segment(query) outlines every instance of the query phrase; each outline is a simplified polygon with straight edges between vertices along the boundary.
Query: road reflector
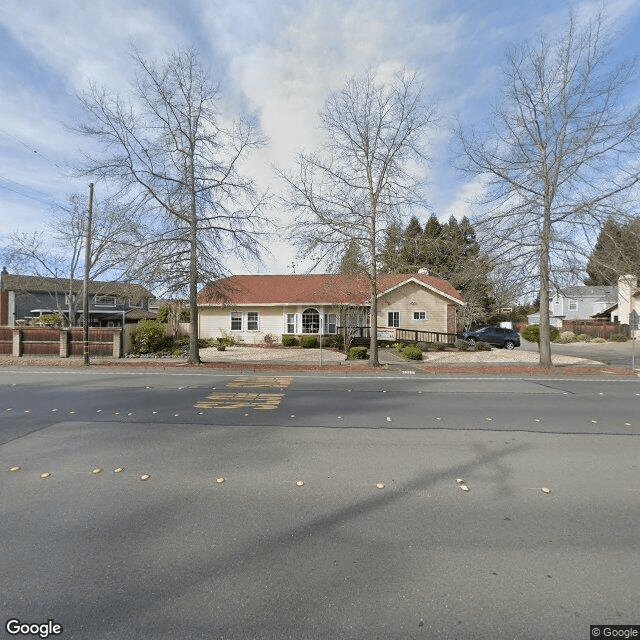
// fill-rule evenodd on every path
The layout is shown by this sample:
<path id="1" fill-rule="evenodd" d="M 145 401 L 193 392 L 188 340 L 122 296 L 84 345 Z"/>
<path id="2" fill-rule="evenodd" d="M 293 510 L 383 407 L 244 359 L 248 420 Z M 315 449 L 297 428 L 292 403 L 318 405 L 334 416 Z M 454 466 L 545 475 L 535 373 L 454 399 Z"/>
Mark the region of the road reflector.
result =
<path id="1" fill-rule="evenodd" d="M 224 477 L 220 477 L 216 478 L 216 484 L 221 484 L 225 482 L 225 478 Z"/>
<path id="2" fill-rule="evenodd" d="M 124 471 L 124 468 L 120 467 L 113 469 L 114 474 L 115 473 L 120 473 Z"/>
<path id="3" fill-rule="evenodd" d="M 541 487 L 541 491 L 546 494 L 550 494 L 551 492 L 551 490 L 547 487 Z"/>
<path id="4" fill-rule="evenodd" d="M 51 475 L 51 473 L 47 472 L 45 472 L 40 474 L 40 478 L 45 479 L 49 478 Z"/>
<path id="5" fill-rule="evenodd" d="M 468 486 L 464 484 L 460 484 L 459 486 L 462 491 L 468 492 L 470 490 Z"/>
<path id="6" fill-rule="evenodd" d="M 148 474 L 144 474 L 140 476 L 140 480 L 145 481 L 149 479 L 150 477 L 150 475 Z"/>
<path id="7" fill-rule="evenodd" d="M 11 472 L 16 472 L 21 470 L 21 467 L 19 466 L 13 466 L 8 470 Z"/>
<path id="8" fill-rule="evenodd" d="M 92 470 L 92 474 L 100 474 L 102 471 L 102 469 L 100 468 L 95 468 Z"/>
<path id="9" fill-rule="evenodd" d="M 376 488 L 380 489 L 380 490 L 384 489 L 385 485 L 381 482 L 376 484 Z"/>
<path id="10" fill-rule="evenodd" d="M 461 478 L 457 478 L 456 481 L 456 483 L 461 484 L 465 484 L 465 480 Z"/>
<path id="11" fill-rule="evenodd" d="M 298 480 L 296 483 L 297 486 L 300 487 L 304 486 L 305 482 L 302 480 Z"/>

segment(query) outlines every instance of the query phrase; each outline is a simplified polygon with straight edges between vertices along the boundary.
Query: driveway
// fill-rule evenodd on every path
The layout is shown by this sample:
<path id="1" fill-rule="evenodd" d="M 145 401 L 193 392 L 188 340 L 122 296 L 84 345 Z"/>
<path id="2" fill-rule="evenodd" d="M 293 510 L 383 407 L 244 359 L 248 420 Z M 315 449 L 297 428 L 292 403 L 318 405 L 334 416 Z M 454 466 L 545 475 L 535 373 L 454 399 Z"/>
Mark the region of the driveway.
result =
<path id="1" fill-rule="evenodd" d="M 602 362 L 606 364 L 618 366 L 631 366 L 632 355 L 635 355 L 635 368 L 640 367 L 640 345 L 637 340 L 619 343 L 613 342 L 598 343 L 588 342 L 580 342 L 564 344 L 552 343 L 551 347 L 552 355 L 558 355 L 582 358 Z M 523 340 L 520 349 L 529 352 L 539 352 L 537 343 L 528 342 Z"/>

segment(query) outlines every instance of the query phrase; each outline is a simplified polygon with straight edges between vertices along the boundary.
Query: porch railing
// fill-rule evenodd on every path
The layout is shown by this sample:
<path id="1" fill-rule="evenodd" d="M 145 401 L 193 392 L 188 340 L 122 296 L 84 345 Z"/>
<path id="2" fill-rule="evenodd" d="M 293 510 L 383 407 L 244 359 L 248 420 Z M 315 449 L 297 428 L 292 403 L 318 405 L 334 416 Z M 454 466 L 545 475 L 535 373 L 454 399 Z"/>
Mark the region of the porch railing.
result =
<path id="1" fill-rule="evenodd" d="M 384 331 L 388 333 L 395 331 L 395 335 L 394 340 L 400 342 L 415 342 L 437 343 L 454 344 L 457 334 L 432 331 L 423 331 L 410 329 L 394 328 L 384 328 Z M 371 334 L 371 330 L 370 326 L 342 326 L 338 328 L 338 334 L 343 335 L 346 340 L 357 340 L 370 339 Z"/>

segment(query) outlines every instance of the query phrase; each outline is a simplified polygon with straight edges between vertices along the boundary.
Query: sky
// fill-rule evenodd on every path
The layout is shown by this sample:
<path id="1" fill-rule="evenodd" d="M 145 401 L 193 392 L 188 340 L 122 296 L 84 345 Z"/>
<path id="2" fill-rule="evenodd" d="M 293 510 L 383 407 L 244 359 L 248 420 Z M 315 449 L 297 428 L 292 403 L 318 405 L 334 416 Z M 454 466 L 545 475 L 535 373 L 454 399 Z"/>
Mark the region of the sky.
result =
<path id="1" fill-rule="evenodd" d="M 329 92 L 340 89 L 348 77 L 370 68 L 382 77 L 403 68 L 418 74 L 428 101 L 436 106 L 441 120 L 428 141 L 430 161 L 426 168 L 429 209 L 414 212 L 424 222 L 433 211 L 441 220 L 471 214 L 470 203 L 482 188 L 480 182 L 458 174 L 452 160 L 452 128 L 456 119 L 469 127 L 483 124 L 500 95 L 501 69 L 506 47 L 542 32 L 552 34 L 565 25 L 570 6 L 578 17 L 591 16 L 600 6 L 600 1 L 576 0 L 570 5 L 554 0 L 197 0 L 2 0 L 0 7 L 0 239 L 15 230 L 28 231 L 41 228 L 57 205 L 67 203 L 70 193 L 88 193 L 88 180 L 73 177 L 70 167 L 77 165 L 88 142 L 69 130 L 80 115 L 76 95 L 93 82 L 125 95 L 134 76 L 130 53 L 133 45 L 147 58 L 160 59 L 176 48 L 195 47 L 222 91 L 224 113 L 233 118 L 242 113 L 254 113 L 269 144 L 248 163 L 258 185 L 278 195 L 283 186 L 273 172 L 274 164 L 285 170 L 292 168 L 298 151 L 316 149 L 321 139 L 317 117 Z M 258 265 L 235 264 L 230 255 L 229 266 L 235 272 L 282 273 L 303 272 L 313 265 L 281 237 Z M 606 13 L 624 31 L 616 53 L 629 57 L 640 53 L 640 0 L 607 0 Z M 286 223 L 288 215 L 276 207 L 269 213 L 278 223 Z"/>

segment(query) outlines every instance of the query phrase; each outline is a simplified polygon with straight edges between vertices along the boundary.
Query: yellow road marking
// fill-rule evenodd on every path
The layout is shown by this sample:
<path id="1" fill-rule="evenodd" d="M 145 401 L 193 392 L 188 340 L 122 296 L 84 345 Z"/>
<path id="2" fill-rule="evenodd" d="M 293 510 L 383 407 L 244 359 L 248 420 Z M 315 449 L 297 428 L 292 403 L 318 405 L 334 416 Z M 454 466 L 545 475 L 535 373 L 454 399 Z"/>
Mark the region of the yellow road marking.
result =
<path id="1" fill-rule="evenodd" d="M 195 408 L 204 409 L 222 408 L 225 409 L 236 409 L 250 407 L 259 410 L 268 410 L 278 408 L 284 395 L 283 393 L 233 392 L 220 392 L 216 391 L 208 395 L 206 399 L 195 404 Z"/>

